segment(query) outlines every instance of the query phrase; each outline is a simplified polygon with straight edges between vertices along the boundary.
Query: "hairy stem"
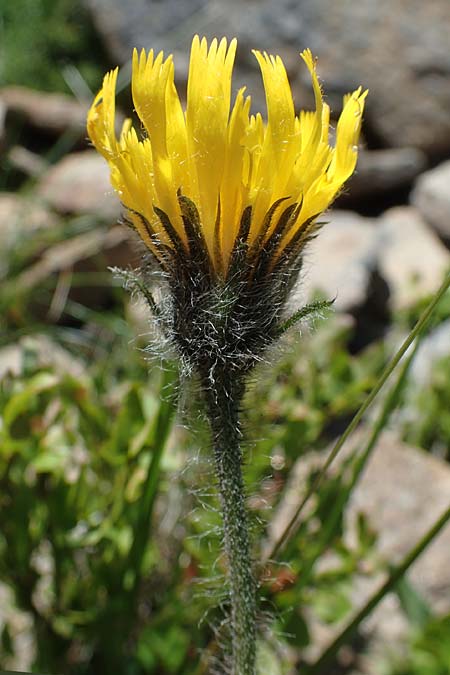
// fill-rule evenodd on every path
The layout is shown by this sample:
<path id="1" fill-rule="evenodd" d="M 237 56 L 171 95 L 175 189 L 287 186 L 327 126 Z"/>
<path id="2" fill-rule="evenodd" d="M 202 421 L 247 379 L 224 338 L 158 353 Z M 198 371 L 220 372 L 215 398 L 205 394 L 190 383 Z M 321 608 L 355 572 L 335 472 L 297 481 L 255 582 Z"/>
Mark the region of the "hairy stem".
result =
<path id="1" fill-rule="evenodd" d="M 231 611 L 232 647 L 232 675 L 255 675 L 256 647 L 256 584 L 252 568 L 251 551 L 245 500 L 245 492 L 241 466 L 242 456 L 240 444 L 241 434 L 239 420 L 239 407 L 244 389 L 243 385 L 234 374 L 234 378 L 228 373 L 219 373 L 212 383 L 210 379 L 203 382 L 208 415 L 213 439 L 215 466 L 218 482 L 223 521 L 224 545 L 228 563 L 228 577 Z"/>

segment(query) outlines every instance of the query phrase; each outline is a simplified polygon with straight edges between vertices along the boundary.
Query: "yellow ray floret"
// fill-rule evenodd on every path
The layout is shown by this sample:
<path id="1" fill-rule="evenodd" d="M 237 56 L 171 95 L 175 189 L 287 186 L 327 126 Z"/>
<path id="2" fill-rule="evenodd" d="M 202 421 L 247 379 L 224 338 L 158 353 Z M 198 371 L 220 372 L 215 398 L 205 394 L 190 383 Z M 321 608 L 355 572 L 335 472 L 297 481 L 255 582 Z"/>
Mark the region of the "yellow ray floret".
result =
<path id="1" fill-rule="evenodd" d="M 292 242 L 299 239 L 319 214 L 327 208 L 355 169 L 364 103 L 367 93 L 360 88 L 345 97 L 343 110 L 338 122 L 334 147 L 329 144 L 329 107 L 324 101 L 312 53 L 306 49 L 301 55 L 310 73 L 315 100 L 315 111 L 296 114 L 286 70 L 280 57 L 254 51 L 260 68 L 266 95 L 267 124 L 260 115 L 250 115 L 250 99 L 242 88 L 231 107 L 231 85 L 237 40 L 206 41 L 195 35 L 191 49 L 186 108 L 184 112 L 175 86 L 172 56 L 135 51 L 133 55 L 132 92 L 136 112 L 142 123 L 144 133 L 140 138 L 127 120 L 118 138 L 114 130 L 117 69 L 107 74 L 88 114 L 88 133 L 94 145 L 110 164 L 112 183 L 128 213 L 128 217 L 148 247 L 159 257 L 162 245 L 171 248 L 182 246 L 189 252 L 189 234 L 181 207 L 180 194 L 190 199 L 198 211 L 202 239 L 213 270 L 225 276 L 240 229 L 243 213 L 252 213 L 246 235 L 249 249 L 265 245 L 277 229 L 281 213 L 292 205 L 291 216 L 279 234 L 274 257 L 279 258 Z"/>

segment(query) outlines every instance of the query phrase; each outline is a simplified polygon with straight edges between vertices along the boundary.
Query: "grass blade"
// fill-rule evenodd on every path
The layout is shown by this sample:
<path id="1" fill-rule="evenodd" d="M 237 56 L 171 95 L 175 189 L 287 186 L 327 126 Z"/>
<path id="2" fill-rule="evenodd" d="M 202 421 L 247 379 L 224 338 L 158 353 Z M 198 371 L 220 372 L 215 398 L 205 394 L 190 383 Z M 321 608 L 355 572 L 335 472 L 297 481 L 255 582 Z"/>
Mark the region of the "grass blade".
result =
<path id="1" fill-rule="evenodd" d="M 315 548 L 302 565 L 301 574 L 299 578 L 297 588 L 303 586 L 307 583 L 316 562 L 332 541 L 336 527 L 356 485 L 377 443 L 380 434 L 385 427 L 391 414 L 395 409 L 407 380 L 407 375 L 420 343 L 419 335 L 413 351 L 403 364 L 396 382 L 390 391 L 384 402 L 377 419 L 374 424 L 364 449 L 359 455 L 354 457 L 353 464 L 350 468 L 351 474 L 346 487 L 340 493 L 330 512 L 328 519 L 321 531 L 320 538 Z"/>
<path id="2" fill-rule="evenodd" d="M 360 624 L 384 597 L 388 593 L 394 590 L 396 586 L 410 567 L 429 545 L 447 523 L 450 519 L 450 505 L 400 564 L 394 567 L 386 580 L 383 584 L 369 599 L 356 615 L 345 627 L 332 643 L 315 663 L 305 668 L 302 672 L 306 675 L 320 675 L 329 671 L 324 670 L 334 659 L 339 649 L 351 639 Z"/>
<path id="3" fill-rule="evenodd" d="M 385 367 L 376 384 L 347 427 L 334 446 L 323 466 L 304 497 L 290 521 L 261 563 L 264 565 L 276 557 L 296 530 L 299 521 L 299 517 L 310 498 L 318 489 L 328 469 L 347 440 L 356 428 L 366 412 L 411 345 L 427 326 L 435 309 L 450 286 L 450 273 L 448 273 L 442 284 L 401 346 Z"/>

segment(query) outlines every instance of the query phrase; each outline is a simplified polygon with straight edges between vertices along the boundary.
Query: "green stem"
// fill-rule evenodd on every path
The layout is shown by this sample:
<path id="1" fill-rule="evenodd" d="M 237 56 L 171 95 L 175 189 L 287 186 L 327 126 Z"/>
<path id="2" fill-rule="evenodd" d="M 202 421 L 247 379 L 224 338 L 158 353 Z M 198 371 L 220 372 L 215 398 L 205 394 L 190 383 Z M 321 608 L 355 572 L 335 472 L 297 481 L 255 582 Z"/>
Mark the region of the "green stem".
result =
<path id="1" fill-rule="evenodd" d="M 360 624 L 369 614 L 386 594 L 394 589 L 396 585 L 409 568 L 437 535 L 447 523 L 450 519 L 450 505 L 446 510 L 398 566 L 394 567 L 384 584 L 373 594 L 361 609 L 314 664 L 306 668 L 307 675 L 320 675 L 325 672 L 324 668 L 334 659 L 340 647 L 347 643 Z"/>
<path id="2" fill-rule="evenodd" d="M 231 609 L 232 659 L 232 675 L 255 675 L 256 649 L 256 584 L 252 566 L 251 552 L 242 468 L 241 433 L 239 419 L 239 407 L 244 389 L 242 383 L 228 374 L 222 373 L 213 380 L 203 380 L 207 411 L 213 437 L 215 468 L 218 482 L 223 521 L 224 546 L 228 564 L 228 578 Z"/>
<path id="3" fill-rule="evenodd" d="M 323 523 L 317 545 L 312 548 L 312 550 L 302 563 L 302 569 L 297 588 L 303 588 L 308 582 L 316 563 L 329 545 L 333 538 L 340 519 L 356 485 L 376 445 L 381 432 L 385 429 L 391 414 L 395 409 L 401 393 L 407 380 L 407 375 L 420 343 L 420 335 L 415 344 L 414 350 L 402 366 L 396 382 L 388 394 L 377 419 L 374 424 L 364 450 L 359 455 L 355 455 L 350 471 L 351 471 L 348 481 L 339 493 L 327 520 Z"/>

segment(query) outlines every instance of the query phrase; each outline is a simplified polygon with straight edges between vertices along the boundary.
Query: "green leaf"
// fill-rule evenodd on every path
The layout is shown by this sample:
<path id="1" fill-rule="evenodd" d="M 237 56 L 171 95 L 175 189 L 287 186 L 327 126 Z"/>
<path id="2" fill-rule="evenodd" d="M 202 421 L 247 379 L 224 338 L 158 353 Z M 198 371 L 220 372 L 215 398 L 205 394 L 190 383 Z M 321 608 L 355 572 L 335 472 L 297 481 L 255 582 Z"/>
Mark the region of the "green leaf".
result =
<path id="1" fill-rule="evenodd" d="M 400 601 L 403 610 L 414 627 L 423 628 L 432 617 L 432 613 L 428 604 L 415 588 L 406 576 L 400 580 L 395 589 L 395 591 Z"/>
<path id="2" fill-rule="evenodd" d="M 313 601 L 314 607 L 320 619 L 326 623 L 334 623 L 339 621 L 346 617 L 352 608 L 352 605 L 349 596 L 349 585 L 345 582 L 317 592 L 314 596 Z"/>
<path id="3" fill-rule="evenodd" d="M 26 387 L 19 392 L 11 397 L 4 409 L 3 418 L 4 428 L 10 432 L 14 422 L 20 415 L 28 411 L 33 406 L 33 402 L 42 392 L 51 390 L 60 382 L 60 378 L 54 374 L 46 372 L 40 372 L 30 380 Z"/>
<path id="4" fill-rule="evenodd" d="M 283 632 L 287 634 L 289 641 L 293 643 L 296 647 L 303 648 L 309 645 L 310 641 L 310 636 L 307 623 L 302 614 L 300 608 L 295 608 L 289 612 L 289 617 L 287 621 L 283 623 Z"/>
<path id="5" fill-rule="evenodd" d="M 154 668 L 156 664 L 160 665 L 169 673 L 177 673 L 179 669 L 183 664 L 191 641 L 188 633 L 180 625 L 166 626 L 157 630 L 149 625 L 142 633 L 139 639 L 137 650 L 137 654 L 138 658 L 145 667 L 149 669 Z"/>
<path id="6" fill-rule="evenodd" d="M 282 324 L 278 328 L 278 335 L 280 336 L 287 332 L 290 328 L 300 321 L 312 315 L 320 316 L 323 311 L 330 308 L 334 304 L 334 300 L 324 300 L 311 303 L 299 309 L 293 314 Z"/>
<path id="7" fill-rule="evenodd" d="M 7 655 L 12 656 L 14 655 L 13 643 L 11 635 L 10 628 L 8 623 L 4 623 L 3 628 L 1 632 L 1 637 L 0 642 L 2 649 L 3 655 Z"/>

